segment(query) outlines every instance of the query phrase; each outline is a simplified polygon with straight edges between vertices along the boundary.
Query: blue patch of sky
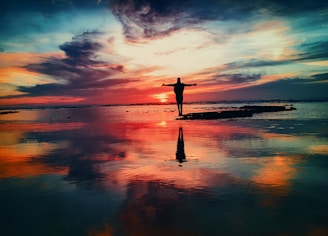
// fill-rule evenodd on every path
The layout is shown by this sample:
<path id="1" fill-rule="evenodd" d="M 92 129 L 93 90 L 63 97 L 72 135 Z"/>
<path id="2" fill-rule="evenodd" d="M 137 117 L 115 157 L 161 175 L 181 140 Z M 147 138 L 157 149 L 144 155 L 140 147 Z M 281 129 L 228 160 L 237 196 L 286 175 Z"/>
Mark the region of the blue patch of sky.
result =
<path id="1" fill-rule="evenodd" d="M 59 12 L 55 13 L 50 16 L 45 15 L 39 12 L 21 12 L 18 14 L 10 14 L 5 17 L 7 22 L 6 28 L 3 28 L 0 38 L 0 47 L 6 52 L 31 52 L 38 53 L 59 51 L 59 45 L 71 40 L 74 36 L 87 31 L 105 31 L 109 28 L 118 23 L 116 18 L 106 9 L 101 8 L 97 9 L 92 9 L 92 11 L 84 10 L 72 10 Z"/>

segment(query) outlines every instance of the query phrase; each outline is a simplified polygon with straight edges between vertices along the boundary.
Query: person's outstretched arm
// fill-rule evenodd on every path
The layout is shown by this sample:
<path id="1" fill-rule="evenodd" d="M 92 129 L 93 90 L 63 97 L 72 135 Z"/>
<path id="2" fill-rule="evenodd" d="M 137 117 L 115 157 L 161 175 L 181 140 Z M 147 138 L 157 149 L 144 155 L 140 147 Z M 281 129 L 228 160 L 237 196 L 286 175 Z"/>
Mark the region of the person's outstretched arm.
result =
<path id="1" fill-rule="evenodd" d="M 193 84 L 184 84 L 184 86 L 197 86 L 197 84 L 195 83 Z"/>
<path id="2" fill-rule="evenodd" d="M 163 83 L 162 86 L 174 86 L 176 84 L 167 84 Z"/>

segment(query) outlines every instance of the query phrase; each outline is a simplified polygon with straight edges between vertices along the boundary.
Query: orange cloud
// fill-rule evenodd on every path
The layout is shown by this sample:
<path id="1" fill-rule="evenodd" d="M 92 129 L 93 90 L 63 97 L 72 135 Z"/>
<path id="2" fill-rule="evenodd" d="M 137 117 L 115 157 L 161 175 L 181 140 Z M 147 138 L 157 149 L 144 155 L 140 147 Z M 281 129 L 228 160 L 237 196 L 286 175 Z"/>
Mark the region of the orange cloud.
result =
<path id="1" fill-rule="evenodd" d="M 44 53 L 37 53 L 19 52 L 15 52 L 13 53 L 0 53 L 0 68 L 15 67 L 21 67 L 31 63 L 36 63 L 41 62 L 45 58 L 53 56 L 54 57 L 64 57 L 64 53 L 60 52 Z"/>
<path id="2" fill-rule="evenodd" d="M 48 83 L 53 80 L 44 75 L 41 75 L 37 73 L 18 67 L 9 67 L 5 68 L 0 68 L 0 96 L 3 97 L 7 96 L 22 95 L 26 93 L 18 91 L 16 86 L 33 86 L 37 84 L 43 84 Z"/>
<path id="3" fill-rule="evenodd" d="M 6 68 L 0 68 L 0 83 L 11 83 L 15 84 L 19 82 L 19 84 L 20 86 L 22 82 L 24 86 L 24 81 L 27 85 L 26 81 L 23 80 L 19 81 L 16 79 L 22 76 L 26 76 L 25 77 L 29 76 L 31 77 L 36 75 L 36 73 L 29 71 L 23 68 L 15 67 L 8 67 Z"/>

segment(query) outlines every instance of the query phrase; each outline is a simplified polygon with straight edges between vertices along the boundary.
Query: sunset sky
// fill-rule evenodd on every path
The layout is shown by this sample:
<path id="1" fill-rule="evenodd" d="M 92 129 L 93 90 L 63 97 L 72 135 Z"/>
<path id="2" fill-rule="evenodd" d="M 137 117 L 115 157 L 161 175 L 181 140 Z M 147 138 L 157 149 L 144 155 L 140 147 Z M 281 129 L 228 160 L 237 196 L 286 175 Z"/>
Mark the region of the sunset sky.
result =
<path id="1" fill-rule="evenodd" d="M 91 0 L 2 0 L 0 4 L 0 106 L 28 105 L 89 104 L 118 104 L 168 102 L 174 101 L 174 95 L 171 87 L 162 87 L 161 83 L 174 83 L 177 77 L 181 77 L 183 83 L 197 83 L 197 87 L 188 87 L 185 91 L 185 101 L 247 100 L 262 99 L 297 99 L 328 98 L 328 2 L 321 0 L 300 0 L 296 1 L 274 0 L 232 1 L 222 0 Z"/>

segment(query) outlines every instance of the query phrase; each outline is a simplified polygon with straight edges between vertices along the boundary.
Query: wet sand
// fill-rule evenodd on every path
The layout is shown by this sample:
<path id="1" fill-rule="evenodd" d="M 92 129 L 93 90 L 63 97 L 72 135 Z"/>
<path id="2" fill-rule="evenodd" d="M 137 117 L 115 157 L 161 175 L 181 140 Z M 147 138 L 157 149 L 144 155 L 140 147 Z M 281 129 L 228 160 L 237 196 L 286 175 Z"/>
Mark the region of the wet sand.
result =
<path id="1" fill-rule="evenodd" d="M 328 185 L 327 163 L 328 149 L 327 111 L 320 111 L 326 104 L 295 104 L 297 110 L 286 113 L 260 114 L 245 118 L 213 120 L 177 120 L 175 106 L 136 106 L 68 108 L 50 109 L 20 110 L 0 116 L 0 191 L 1 199 L 0 208 L 1 232 L 5 235 L 219 235 L 325 235 L 328 231 L 328 222 L 326 218 Z M 229 109 L 215 105 L 185 105 L 185 113 Z"/>

